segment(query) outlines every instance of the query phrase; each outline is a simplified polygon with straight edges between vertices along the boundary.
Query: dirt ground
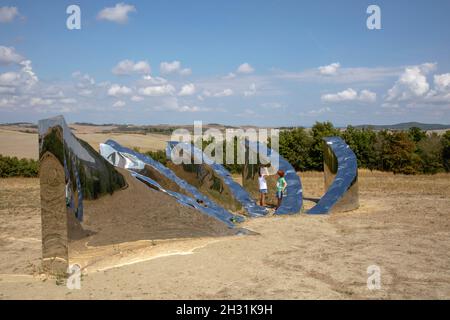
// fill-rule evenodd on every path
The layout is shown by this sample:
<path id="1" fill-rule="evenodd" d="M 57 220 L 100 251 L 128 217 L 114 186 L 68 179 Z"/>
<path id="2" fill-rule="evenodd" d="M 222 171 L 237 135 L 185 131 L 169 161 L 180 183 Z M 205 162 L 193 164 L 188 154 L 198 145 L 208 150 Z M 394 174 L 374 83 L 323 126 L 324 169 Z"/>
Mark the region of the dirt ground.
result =
<path id="1" fill-rule="evenodd" d="M 303 214 L 287 217 L 273 216 L 246 221 L 243 226 L 259 233 L 260 235 L 170 240 L 152 243 L 140 242 L 140 249 L 127 250 L 126 243 L 109 259 L 104 259 L 97 267 L 85 270 L 79 290 L 70 290 L 56 279 L 40 275 L 40 245 L 39 184 L 37 179 L 0 179 L 0 299 L 41 299 L 287 299 L 357 299 L 361 298 L 392 299 L 404 298 L 409 299 L 450 299 L 450 174 L 430 176 L 404 176 L 376 172 L 360 171 L 360 207 L 357 211 L 320 216 L 310 216 Z M 301 173 L 305 198 L 319 198 L 323 190 L 323 176 L 319 173 Z M 381 290 L 367 289 L 367 267 L 377 265 L 381 270 Z M 314 203 L 308 200 L 304 206 L 311 207 Z"/>

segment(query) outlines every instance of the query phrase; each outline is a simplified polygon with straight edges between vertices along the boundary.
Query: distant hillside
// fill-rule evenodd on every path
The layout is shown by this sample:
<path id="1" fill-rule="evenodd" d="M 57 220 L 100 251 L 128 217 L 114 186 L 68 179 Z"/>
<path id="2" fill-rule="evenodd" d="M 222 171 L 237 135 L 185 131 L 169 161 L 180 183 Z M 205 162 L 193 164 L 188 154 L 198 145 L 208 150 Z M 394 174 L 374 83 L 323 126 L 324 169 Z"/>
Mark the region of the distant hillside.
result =
<path id="1" fill-rule="evenodd" d="M 363 125 L 355 126 L 355 128 L 371 128 L 374 130 L 407 130 L 413 127 L 417 127 L 421 129 L 422 130 L 443 130 L 450 129 L 450 125 L 436 124 L 427 124 L 416 122 L 405 122 L 407 123 L 402 123 L 390 125 Z"/>

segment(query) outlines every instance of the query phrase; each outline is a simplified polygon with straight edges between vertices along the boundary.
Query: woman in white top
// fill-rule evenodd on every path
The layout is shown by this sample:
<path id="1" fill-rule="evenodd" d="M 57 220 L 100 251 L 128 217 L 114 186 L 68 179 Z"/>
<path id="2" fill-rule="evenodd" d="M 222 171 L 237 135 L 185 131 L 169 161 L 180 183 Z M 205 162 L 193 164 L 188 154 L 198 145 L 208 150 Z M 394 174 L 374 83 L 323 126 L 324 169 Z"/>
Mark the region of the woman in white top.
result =
<path id="1" fill-rule="evenodd" d="M 260 204 L 261 206 L 265 206 L 265 198 L 268 191 L 267 188 L 267 183 L 264 174 L 262 174 L 262 168 L 259 168 L 258 173 L 259 175 L 258 180 L 259 184 L 260 200 Z"/>

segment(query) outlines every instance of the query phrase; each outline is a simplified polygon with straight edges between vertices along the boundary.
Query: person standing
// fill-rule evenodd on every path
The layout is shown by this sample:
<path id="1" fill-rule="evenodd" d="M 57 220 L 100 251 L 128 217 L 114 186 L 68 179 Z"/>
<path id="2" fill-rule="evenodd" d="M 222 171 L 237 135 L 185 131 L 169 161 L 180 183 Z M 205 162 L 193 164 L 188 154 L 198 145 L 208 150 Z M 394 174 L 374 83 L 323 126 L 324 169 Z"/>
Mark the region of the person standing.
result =
<path id="1" fill-rule="evenodd" d="M 283 170 L 278 170 L 277 173 L 278 177 L 276 186 L 277 190 L 276 195 L 277 199 L 277 203 L 276 210 L 280 207 L 282 202 L 283 196 L 285 192 L 287 185 L 286 179 L 284 177 L 285 174 Z"/>
<path id="2" fill-rule="evenodd" d="M 265 198 L 268 191 L 267 187 L 267 183 L 265 177 L 265 176 L 262 172 L 262 168 L 259 168 L 258 173 L 259 192 L 260 194 L 260 206 L 265 206 Z"/>

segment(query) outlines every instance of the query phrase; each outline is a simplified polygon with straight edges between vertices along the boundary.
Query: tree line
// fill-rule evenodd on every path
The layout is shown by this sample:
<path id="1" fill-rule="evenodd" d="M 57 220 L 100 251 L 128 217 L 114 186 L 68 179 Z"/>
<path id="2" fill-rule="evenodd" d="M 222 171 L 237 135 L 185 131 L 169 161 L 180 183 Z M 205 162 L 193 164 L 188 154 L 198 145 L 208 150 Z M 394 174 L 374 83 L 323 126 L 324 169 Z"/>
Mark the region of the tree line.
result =
<path id="1" fill-rule="evenodd" d="M 299 171 L 323 171 L 323 138 L 330 136 L 340 136 L 350 147 L 356 155 L 359 168 L 392 172 L 402 174 L 433 174 L 441 172 L 450 172 L 450 129 L 441 135 L 434 132 L 428 133 L 416 127 L 401 131 L 391 131 L 387 130 L 377 131 L 367 128 L 357 128 L 350 126 L 343 130 L 334 127 L 331 122 L 316 122 L 312 129 L 298 128 L 284 129 L 280 131 L 279 142 L 279 153 Z M 39 162 L 31 159 L 22 159 L 0 155 L 0 177 L 11 177 L 16 176 L 37 177 L 39 169 Z M 145 153 L 163 164 L 167 162 L 165 151 L 158 151 Z M 242 173 L 242 165 L 233 164 L 224 165 L 231 173 Z M 203 147 L 205 147 L 214 141 L 203 141 Z M 226 158 L 226 149 L 224 145 L 223 153 Z M 235 158 L 238 153 L 235 145 Z"/>
<path id="2" fill-rule="evenodd" d="M 429 134 L 416 127 L 403 131 L 375 131 L 369 128 L 360 129 L 350 126 L 343 130 L 336 128 L 329 122 L 318 122 L 309 130 L 298 128 L 281 131 L 279 140 L 280 154 L 293 165 L 296 170 L 300 171 L 317 170 L 321 171 L 323 167 L 323 138 L 329 136 L 340 136 L 350 147 L 356 155 L 359 168 L 363 168 L 405 174 L 432 174 L 450 171 L 450 130 L 441 135 L 434 132 Z"/>

